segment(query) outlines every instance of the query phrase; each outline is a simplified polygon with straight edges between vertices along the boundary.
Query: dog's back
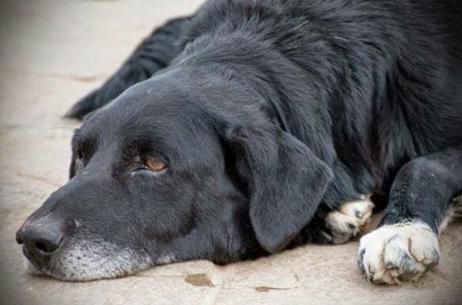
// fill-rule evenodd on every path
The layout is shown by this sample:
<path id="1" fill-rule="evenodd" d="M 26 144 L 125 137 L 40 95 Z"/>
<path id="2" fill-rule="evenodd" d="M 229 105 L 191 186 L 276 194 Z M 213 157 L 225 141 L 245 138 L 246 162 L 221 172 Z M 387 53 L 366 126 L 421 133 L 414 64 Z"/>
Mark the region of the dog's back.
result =
<path id="1" fill-rule="evenodd" d="M 312 1 L 287 0 L 251 1 L 246 0 L 224 1 L 219 0 L 208 2 L 194 20 L 190 33 L 193 37 L 209 35 L 215 37 L 231 32 L 250 36 L 255 46 L 262 41 L 268 43 L 298 67 L 302 68 L 313 87 L 320 88 L 312 98 L 329 104 L 332 121 L 336 122 L 332 128 L 337 146 L 345 146 L 349 152 L 353 146 L 357 146 L 356 154 L 375 155 L 370 151 L 364 151 L 365 146 L 379 152 L 374 158 L 385 162 L 378 167 L 388 168 L 392 163 L 437 151 L 462 142 L 462 17 L 462 3 L 457 0 L 390 0 L 348 1 L 344 0 Z M 244 45 L 234 44 L 240 63 L 255 65 L 255 60 L 246 59 L 241 50 L 246 49 Z M 291 77 L 286 69 L 281 69 L 276 77 L 285 78 L 283 83 L 288 83 Z M 219 60 L 233 56 L 233 47 L 224 49 Z M 290 116 L 289 123 L 298 121 L 295 116 Z M 309 103 L 309 93 L 301 103 Z M 345 130 L 344 126 L 354 126 L 349 130 Z M 401 148 L 389 151 L 389 147 Z M 365 143 L 373 138 L 372 143 Z"/>
<path id="2" fill-rule="evenodd" d="M 426 153 L 462 143 L 462 17 L 462 2 L 457 0 L 426 0 L 422 1 L 410 0 L 410 11 L 406 14 L 401 12 L 404 23 L 410 32 L 409 37 L 414 41 L 402 52 L 406 56 L 405 61 L 415 65 L 409 67 L 409 71 L 401 71 L 399 80 L 404 82 L 399 89 L 404 92 L 402 103 L 410 102 L 405 109 L 408 123 L 414 128 L 413 134 L 425 149 L 421 149 Z"/>

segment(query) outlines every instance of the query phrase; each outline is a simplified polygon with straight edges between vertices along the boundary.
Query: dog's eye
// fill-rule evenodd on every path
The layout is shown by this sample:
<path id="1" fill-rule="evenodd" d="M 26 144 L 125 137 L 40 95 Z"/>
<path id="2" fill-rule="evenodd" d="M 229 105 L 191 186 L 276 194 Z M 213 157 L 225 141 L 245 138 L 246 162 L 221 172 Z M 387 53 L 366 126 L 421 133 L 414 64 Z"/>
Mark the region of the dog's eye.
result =
<path id="1" fill-rule="evenodd" d="M 144 161 L 144 165 L 146 168 L 155 172 L 160 172 L 166 169 L 167 168 L 167 164 L 156 158 L 146 158 Z"/>

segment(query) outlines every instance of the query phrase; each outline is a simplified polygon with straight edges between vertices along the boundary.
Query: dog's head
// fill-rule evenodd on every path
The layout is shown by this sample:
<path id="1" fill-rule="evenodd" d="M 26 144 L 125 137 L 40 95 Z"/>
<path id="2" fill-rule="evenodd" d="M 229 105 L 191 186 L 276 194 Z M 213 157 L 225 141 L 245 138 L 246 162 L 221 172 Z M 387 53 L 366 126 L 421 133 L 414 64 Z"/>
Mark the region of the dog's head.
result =
<path id="1" fill-rule="evenodd" d="M 73 153 L 68 183 L 53 193 L 43 205 L 28 218 L 17 234 L 17 240 L 23 247 L 23 252 L 36 272 L 67 280 L 86 280 L 122 276 L 158 264 L 202 258 L 224 263 L 246 258 L 264 252 L 274 253 L 283 249 L 311 219 L 331 178 L 330 170 L 306 145 L 282 130 L 271 119 L 263 104 L 251 90 L 217 77 L 203 81 L 198 74 L 171 70 L 135 86 L 128 90 L 108 106 L 91 115 L 75 133 L 72 143 Z"/>

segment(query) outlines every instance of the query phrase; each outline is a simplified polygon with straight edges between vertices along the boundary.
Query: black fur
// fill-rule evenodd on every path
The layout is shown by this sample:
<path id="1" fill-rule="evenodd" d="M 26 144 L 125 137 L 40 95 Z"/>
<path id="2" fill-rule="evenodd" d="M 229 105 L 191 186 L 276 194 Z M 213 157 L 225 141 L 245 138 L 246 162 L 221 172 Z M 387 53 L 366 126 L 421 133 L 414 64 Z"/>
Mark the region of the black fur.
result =
<path id="1" fill-rule="evenodd" d="M 362 193 L 385 197 L 392 193 L 384 222 L 392 223 L 416 217 L 427 222 L 436 230 L 447 209 L 450 198 L 462 192 L 462 6 L 458 0 L 338 0 L 282 1 L 218 0 L 206 2 L 194 16 L 171 21 L 148 37 L 111 79 L 72 108 L 67 116 L 80 118 L 110 102 L 86 119 L 74 139 L 70 182 L 48 200 L 46 205 L 30 217 L 31 222 L 48 213 L 48 205 L 63 219 L 78 218 L 87 229 L 114 242 L 135 249 L 144 248 L 154 260 L 166 248 L 179 260 L 204 258 L 223 263 L 280 251 L 288 246 L 310 241 L 323 241 L 319 234 L 324 214 L 346 201 L 358 199 Z M 169 163 L 168 171 L 161 176 L 152 175 L 139 167 L 146 155 L 155 155 Z M 436 161 L 438 182 L 419 188 Z M 76 208 L 68 207 L 77 201 L 82 203 Z M 411 200 L 429 198 L 418 203 Z"/>

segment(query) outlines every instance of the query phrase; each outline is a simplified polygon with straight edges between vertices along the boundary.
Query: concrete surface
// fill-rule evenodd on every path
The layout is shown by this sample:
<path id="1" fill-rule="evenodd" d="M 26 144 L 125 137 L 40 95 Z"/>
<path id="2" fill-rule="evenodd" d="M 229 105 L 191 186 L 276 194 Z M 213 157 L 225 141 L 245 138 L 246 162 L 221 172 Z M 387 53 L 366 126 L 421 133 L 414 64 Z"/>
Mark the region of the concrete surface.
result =
<path id="1" fill-rule="evenodd" d="M 442 263 L 417 284 L 406 284 L 399 287 L 374 286 L 366 282 L 356 269 L 355 260 L 358 242 L 337 246 L 320 246 L 310 245 L 267 258 L 220 267 L 205 261 L 182 263 L 155 268 L 127 278 L 86 283 L 67 283 L 24 274 L 21 251 L 14 241 L 14 233 L 26 216 L 36 209 L 53 190 L 66 181 L 70 149 L 69 142 L 72 131 L 78 123 L 59 118 L 77 99 L 102 82 L 119 64 L 138 41 L 155 26 L 170 17 L 190 12 L 200 4 L 200 0 L 111 1 L 57 0 L 1 1 L 0 3 L 0 154 L 0 214 L 0 262 L 1 266 L 0 291 L 0 303 L 5 305 L 132 304 L 194 304 L 212 305 L 241 304 L 358 304 L 432 304 L 462 304 L 462 284 L 462 223 L 452 224 L 442 237 Z"/>

